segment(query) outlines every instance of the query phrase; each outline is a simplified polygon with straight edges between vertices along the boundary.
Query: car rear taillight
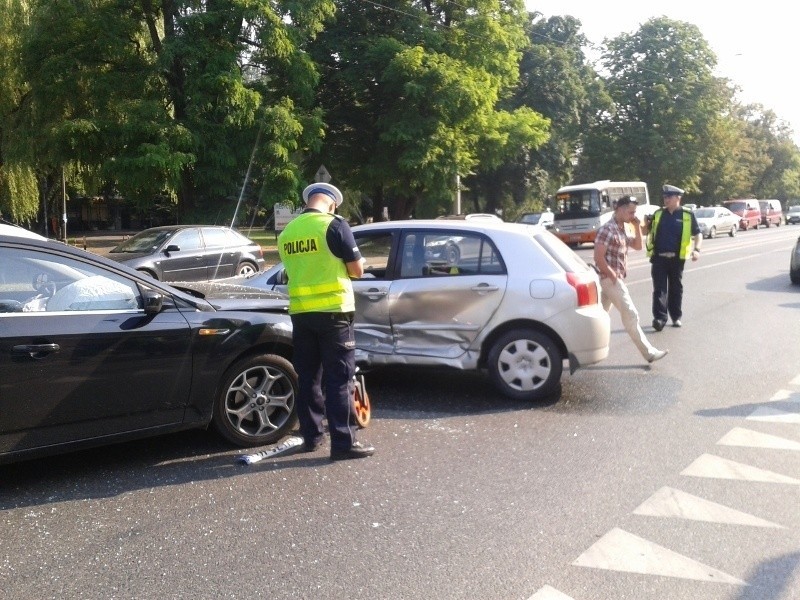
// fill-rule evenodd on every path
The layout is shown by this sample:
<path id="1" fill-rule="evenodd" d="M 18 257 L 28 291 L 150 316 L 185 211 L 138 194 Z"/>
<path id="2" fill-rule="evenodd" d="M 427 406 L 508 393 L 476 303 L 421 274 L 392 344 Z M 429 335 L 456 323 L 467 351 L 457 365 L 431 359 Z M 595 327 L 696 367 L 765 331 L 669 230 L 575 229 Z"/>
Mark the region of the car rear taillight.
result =
<path id="1" fill-rule="evenodd" d="M 578 273 L 568 272 L 566 274 L 568 283 L 576 290 L 579 307 L 587 306 L 597 304 L 599 298 L 597 284 L 589 272 L 582 274 Z"/>

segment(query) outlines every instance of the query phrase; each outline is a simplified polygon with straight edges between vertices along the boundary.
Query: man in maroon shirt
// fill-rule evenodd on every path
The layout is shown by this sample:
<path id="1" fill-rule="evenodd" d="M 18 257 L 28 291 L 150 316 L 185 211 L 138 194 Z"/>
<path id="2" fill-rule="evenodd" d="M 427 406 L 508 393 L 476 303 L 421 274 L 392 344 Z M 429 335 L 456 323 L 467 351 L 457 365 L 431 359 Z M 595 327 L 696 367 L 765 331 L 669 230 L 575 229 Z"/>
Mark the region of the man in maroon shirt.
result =
<path id="1" fill-rule="evenodd" d="M 603 306 L 608 312 L 612 304 L 618 309 L 624 326 L 632 340 L 646 360 L 651 363 L 662 358 L 667 354 L 668 350 L 659 350 L 649 343 L 640 325 L 638 312 L 633 302 L 628 289 L 624 282 L 627 272 L 627 253 L 629 247 L 640 251 L 643 246 L 641 224 L 635 213 L 637 202 L 634 196 L 623 196 L 617 200 L 612 218 L 597 230 L 594 249 L 594 261 L 600 273 Z M 634 233 L 633 237 L 628 236 L 624 226 L 630 222 Z"/>

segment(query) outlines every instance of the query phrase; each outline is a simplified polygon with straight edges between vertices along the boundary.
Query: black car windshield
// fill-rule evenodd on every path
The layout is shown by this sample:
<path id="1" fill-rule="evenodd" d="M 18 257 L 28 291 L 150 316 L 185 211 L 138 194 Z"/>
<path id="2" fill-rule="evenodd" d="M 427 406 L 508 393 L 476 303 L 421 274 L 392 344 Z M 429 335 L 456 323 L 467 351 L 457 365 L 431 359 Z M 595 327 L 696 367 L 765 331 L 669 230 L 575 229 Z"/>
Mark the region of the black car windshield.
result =
<path id="1" fill-rule="evenodd" d="M 156 231 L 144 231 L 137 234 L 115 247 L 112 252 L 138 253 L 143 252 L 151 252 L 157 249 L 167 239 L 174 234 L 174 230 L 160 230 Z"/>

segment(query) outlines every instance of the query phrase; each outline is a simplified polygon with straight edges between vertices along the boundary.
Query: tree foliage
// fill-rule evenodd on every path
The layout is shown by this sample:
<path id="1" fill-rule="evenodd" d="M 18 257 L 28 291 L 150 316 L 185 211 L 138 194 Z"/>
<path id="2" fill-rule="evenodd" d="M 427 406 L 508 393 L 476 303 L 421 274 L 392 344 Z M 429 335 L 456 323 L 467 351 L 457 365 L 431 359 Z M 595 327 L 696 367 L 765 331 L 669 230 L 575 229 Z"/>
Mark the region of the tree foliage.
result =
<path id="1" fill-rule="evenodd" d="M 648 21 L 632 34 L 623 34 L 609 41 L 603 59 L 606 87 L 613 101 L 613 109 L 604 115 L 588 137 L 582 159 L 581 172 L 590 179 L 642 179 L 658 189 L 666 181 L 679 185 L 691 193 L 698 191 L 701 167 L 718 120 L 730 101 L 730 91 L 725 81 L 713 75 L 716 58 L 697 27 L 690 24 L 660 17 Z"/>
<path id="2" fill-rule="evenodd" d="M 537 146 L 545 136 L 546 122 L 531 111 L 503 111 L 498 104 L 510 92 L 517 79 L 520 53 L 526 42 L 522 25 L 522 3 L 517 0 L 469 0 L 463 3 L 394 0 L 377 5 L 353 0 L 340 3 L 336 21 L 321 35 L 312 52 L 323 73 L 318 98 L 326 116 L 327 140 L 315 159 L 331 166 L 337 178 L 371 195 L 373 216 L 379 218 L 384 205 L 394 219 L 413 214 L 432 215 L 449 210 L 457 175 L 464 175 L 495 155 L 506 146 Z"/>
<path id="3" fill-rule="evenodd" d="M 0 0 L 0 211 L 18 221 L 35 220 L 43 196 L 60 209 L 62 175 L 71 195 L 122 196 L 145 207 L 168 199 L 180 207 L 180 219 L 228 220 L 239 197 L 268 208 L 276 201 L 294 201 L 320 164 L 325 164 L 355 210 L 380 218 L 386 206 L 392 219 L 449 212 L 458 175 L 464 186 L 464 201 L 473 211 L 516 210 L 535 205 L 569 179 L 644 179 L 655 189 L 666 181 L 682 186 L 704 204 L 743 194 L 784 199 L 800 197 L 800 153 L 787 127 L 768 108 L 737 105 L 733 86 L 713 75 L 716 58 L 696 26 L 662 17 L 607 42 L 599 75 L 584 55 L 585 40 L 576 19 L 527 13 L 521 0 L 389 0 L 379 3 L 356 0 L 33 0 Z"/>

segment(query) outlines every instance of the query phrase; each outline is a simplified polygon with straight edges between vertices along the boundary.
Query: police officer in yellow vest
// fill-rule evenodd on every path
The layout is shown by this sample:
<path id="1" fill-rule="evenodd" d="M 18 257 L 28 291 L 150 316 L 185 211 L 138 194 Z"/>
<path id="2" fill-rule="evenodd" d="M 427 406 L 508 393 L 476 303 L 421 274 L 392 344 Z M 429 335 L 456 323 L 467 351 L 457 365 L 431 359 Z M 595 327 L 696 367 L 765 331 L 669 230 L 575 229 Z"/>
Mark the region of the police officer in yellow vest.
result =
<path id="1" fill-rule="evenodd" d="M 303 451 L 312 452 L 322 444 L 324 437 L 323 418 L 327 417 L 331 443 L 330 456 L 333 461 L 371 456 L 375 448 L 355 440 L 355 427 L 352 423 L 352 384 L 355 368 L 354 314 L 355 305 L 351 278 L 363 277 L 363 261 L 352 232 L 346 220 L 334 213 L 343 201 L 342 193 L 334 185 L 316 182 L 302 191 L 306 209 L 288 224 L 278 238 L 278 251 L 288 277 L 289 311 L 293 325 L 293 364 L 299 379 L 297 406 L 301 434 L 304 440 Z"/>
<path id="2" fill-rule="evenodd" d="M 665 325 L 669 316 L 674 327 L 681 327 L 683 286 L 682 276 L 686 259 L 698 260 L 702 236 L 694 214 L 688 210 L 681 208 L 680 203 L 684 190 L 671 185 L 664 185 L 662 192 L 664 206 L 655 212 L 648 226 L 646 249 L 651 262 L 651 274 L 653 282 L 653 294 L 652 305 L 653 319 L 652 326 L 657 331 L 661 331 Z"/>

